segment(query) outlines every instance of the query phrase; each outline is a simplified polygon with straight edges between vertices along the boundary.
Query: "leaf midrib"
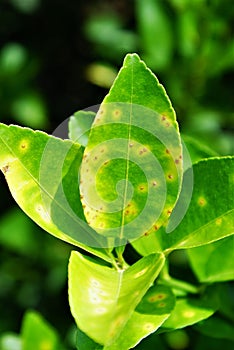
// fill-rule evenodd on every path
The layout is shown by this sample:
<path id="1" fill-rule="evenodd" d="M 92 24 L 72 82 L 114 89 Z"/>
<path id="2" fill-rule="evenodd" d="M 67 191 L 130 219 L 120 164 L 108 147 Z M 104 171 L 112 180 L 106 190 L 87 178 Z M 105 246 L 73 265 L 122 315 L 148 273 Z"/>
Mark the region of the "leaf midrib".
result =
<path id="1" fill-rule="evenodd" d="M 125 220 L 124 209 L 126 207 L 128 183 L 129 175 L 129 163 L 130 153 L 130 149 L 129 145 L 131 136 L 132 113 L 133 97 L 133 88 L 134 90 L 133 77 L 134 73 L 133 70 L 133 66 L 132 64 L 131 71 L 131 85 L 130 102 L 129 121 L 128 128 L 128 132 L 127 153 L 126 165 L 125 182 L 124 194 L 123 201 L 123 206 L 121 216 L 121 222 L 120 241 L 123 237 L 124 233 L 124 224 Z"/>

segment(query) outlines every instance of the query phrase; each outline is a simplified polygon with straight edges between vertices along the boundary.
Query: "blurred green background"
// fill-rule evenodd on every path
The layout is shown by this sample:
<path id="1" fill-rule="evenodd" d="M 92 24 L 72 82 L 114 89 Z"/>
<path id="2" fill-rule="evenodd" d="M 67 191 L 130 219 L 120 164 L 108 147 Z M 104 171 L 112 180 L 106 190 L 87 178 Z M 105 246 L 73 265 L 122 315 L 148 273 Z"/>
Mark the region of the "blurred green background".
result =
<path id="1" fill-rule="evenodd" d="M 86 0 L 0 0 L 0 122 L 13 123 L 46 131 L 50 133 L 65 119 L 77 110 L 101 103 L 113 81 L 126 53 L 137 52 L 158 77 L 166 89 L 176 110 L 182 132 L 195 138 L 213 149 L 214 153 L 224 155 L 233 153 L 232 137 L 234 121 L 234 26 L 234 8 L 232 0 Z M 8 331 L 19 332 L 24 311 L 31 308 L 37 310 L 57 328 L 68 349 L 74 349 L 74 327 L 67 300 L 67 266 L 71 248 L 40 230 L 18 209 L 10 195 L 2 173 L 0 179 L 0 335 Z M 160 349 L 205 349 L 207 339 L 190 330 L 177 332 L 170 336 L 148 342 L 147 349 L 157 341 Z M 220 339 L 212 343 L 211 349 L 220 349 Z M 186 273 L 186 267 L 179 258 L 178 264 L 180 269 Z M 226 348 L 231 345 L 226 341 Z"/>

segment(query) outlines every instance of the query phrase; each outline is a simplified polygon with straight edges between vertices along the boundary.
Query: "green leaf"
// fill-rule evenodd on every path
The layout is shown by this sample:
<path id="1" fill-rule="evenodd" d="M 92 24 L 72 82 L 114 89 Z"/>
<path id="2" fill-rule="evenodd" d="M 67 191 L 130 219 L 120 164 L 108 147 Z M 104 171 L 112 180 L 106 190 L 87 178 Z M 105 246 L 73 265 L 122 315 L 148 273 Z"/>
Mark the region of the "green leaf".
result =
<path id="1" fill-rule="evenodd" d="M 77 331 L 77 338 L 76 342 L 77 350 L 99 350 L 103 349 L 103 346 L 95 342 L 90 338 L 83 332 L 78 328 Z"/>
<path id="2" fill-rule="evenodd" d="M 144 54 L 144 58 L 149 66 L 158 71 L 163 70 L 167 67 L 170 62 L 172 56 L 173 48 L 173 33 L 170 20 L 168 16 L 161 3 L 162 2 L 151 0 L 136 0 L 136 15 L 139 33 L 140 35 L 141 43 Z"/>
<path id="3" fill-rule="evenodd" d="M 1 218 L 0 235 L 0 244 L 7 248 L 12 250 L 23 255 L 30 256 L 35 256 L 38 251 L 38 243 L 34 239 L 34 226 L 31 220 L 18 208 L 14 208 L 8 212 Z"/>
<path id="4" fill-rule="evenodd" d="M 219 339 L 223 339 L 234 340 L 234 335 L 233 331 L 234 323 L 229 322 L 226 320 L 214 315 L 206 320 L 200 322 L 195 325 L 194 328 L 203 334 L 204 334 L 211 337 Z"/>
<path id="5" fill-rule="evenodd" d="M 47 112 L 45 104 L 40 94 L 33 91 L 27 91 L 13 100 L 11 108 L 11 111 L 14 116 L 14 119 L 21 124 L 26 125 L 33 128 L 41 128 L 46 125 L 47 119 Z"/>
<path id="6" fill-rule="evenodd" d="M 23 128 L 15 126 L 7 126 L 0 123 L 0 168 L 4 173 L 13 197 L 24 212 L 40 226 L 45 230 L 58 238 L 75 245 L 109 261 L 110 259 L 104 249 L 100 248 L 105 243 L 101 239 L 87 224 L 83 215 L 83 209 L 81 204 L 78 183 L 78 173 L 83 153 L 83 148 L 79 145 L 67 140 L 63 140 L 49 136 L 42 132 L 35 132 L 27 128 Z"/>
<path id="7" fill-rule="evenodd" d="M 167 320 L 163 323 L 162 327 L 159 332 L 183 328 L 191 325 L 209 317 L 217 310 L 218 306 L 214 300 L 215 299 L 209 300 L 209 297 L 206 296 L 200 299 L 196 299 L 190 297 L 178 299 L 177 298 L 175 306 Z"/>
<path id="8" fill-rule="evenodd" d="M 56 331 L 36 312 L 30 311 L 24 316 L 21 334 L 22 338 L 22 350 L 40 350 L 44 349 L 53 350 L 61 350 L 63 349 L 59 342 L 59 338 Z"/>
<path id="9" fill-rule="evenodd" d="M 200 282 L 219 282 L 231 280 L 234 280 L 234 236 L 231 236 L 218 241 L 211 244 L 200 247 L 192 248 L 187 251 L 189 259 L 191 266 L 197 277 Z"/>
<path id="10" fill-rule="evenodd" d="M 145 255 L 155 252 L 165 251 L 169 252 L 176 249 L 185 249 L 204 245 L 221 239 L 230 236 L 234 233 L 233 221 L 234 217 L 233 177 L 234 157 L 221 157 L 219 158 L 213 158 L 201 161 L 193 165 L 194 184 L 193 193 L 188 211 L 179 226 L 171 233 L 167 234 L 164 226 L 157 232 L 133 242 L 134 247 L 140 254 Z M 184 181 L 189 178 L 191 169 L 184 174 Z"/>
<path id="11" fill-rule="evenodd" d="M 175 303 L 175 298 L 171 291 L 168 287 L 164 286 L 154 285 L 149 289 L 143 297 L 139 304 L 124 328 L 119 337 L 110 347 L 106 347 L 105 349 L 115 350 L 122 349 L 128 349 L 132 348 L 138 344 L 141 340 L 158 329 L 170 315 L 171 312 L 174 307 Z"/>
<path id="12" fill-rule="evenodd" d="M 118 338 L 132 315 L 136 307 L 159 273 L 164 263 L 164 259 L 163 255 L 153 254 L 140 260 L 132 266 L 124 270 L 117 270 L 99 264 L 92 259 L 84 256 L 77 252 L 72 252 L 69 265 L 69 299 L 72 314 L 76 321 L 78 327 L 96 342 L 105 345 L 105 349 L 112 349 L 112 345 Z"/>
<path id="13" fill-rule="evenodd" d="M 205 158 L 213 157 L 217 157 L 218 155 L 214 150 L 192 137 L 187 135 L 182 135 L 182 138 L 187 148 L 191 159 L 193 163 L 197 162 Z"/>
<path id="14" fill-rule="evenodd" d="M 70 117 L 69 124 L 69 138 L 73 141 L 85 147 L 87 146 L 90 129 L 94 120 L 95 116 L 96 113 L 95 113 L 91 111 L 79 111 L 74 114 L 74 115 Z"/>
<path id="15" fill-rule="evenodd" d="M 81 190 L 85 216 L 90 225 L 100 234 L 116 239 L 116 244 L 125 244 L 127 240 L 134 239 L 157 229 L 167 220 L 176 201 L 181 187 L 182 175 L 181 145 L 179 133 L 174 111 L 163 87 L 136 54 L 126 56 L 123 67 L 120 71 L 109 93 L 104 100 L 96 116 L 90 132 L 88 144 L 85 150 L 81 168 Z"/>

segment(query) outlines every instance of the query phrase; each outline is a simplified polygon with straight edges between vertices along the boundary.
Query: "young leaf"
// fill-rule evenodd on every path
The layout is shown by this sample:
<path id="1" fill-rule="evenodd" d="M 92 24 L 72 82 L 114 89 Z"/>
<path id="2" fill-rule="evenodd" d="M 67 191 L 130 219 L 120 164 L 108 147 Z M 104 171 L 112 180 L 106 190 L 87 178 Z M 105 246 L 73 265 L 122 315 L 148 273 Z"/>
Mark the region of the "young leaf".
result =
<path id="1" fill-rule="evenodd" d="M 234 280 L 234 236 L 231 236 L 218 241 L 211 244 L 200 247 L 192 248 L 187 251 L 189 259 L 191 266 L 197 277 L 200 282 L 219 282 L 231 280 Z"/>
<path id="2" fill-rule="evenodd" d="M 79 145 L 67 140 L 63 140 L 49 136 L 42 132 L 35 132 L 27 128 L 23 128 L 15 126 L 7 126 L 0 123 L 0 168 L 4 173 L 13 197 L 26 214 L 45 230 L 58 238 L 75 245 L 109 261 L 110 260 L 105 250 L 100 248 L 104 242 L 86 223 L 83 213 L 83 209 L 81 204 L 78 183 L 78 173 L 83 153 L 83 148 Z M 96 249 L 88 246 L 100 247 Z"/>
<path id="3" fill-rule="evenodd" d="M 164 256 L 159 254 L 153 254 L 147 257 L 143 258 L 133 265 L 125 270 L 117 270 L 99 264 L 92 259 L 84 256 L 77 252 L 72 252 L 69 265 L 69 299 L 72 314 L 76 321 L 78 327 L 97 343 L 107 346 L 107 349 L 111 349 L 111 345 L 116 341 L 131 317 L 136 307 L 159 273 L 164 263 Z"/>
<path id="4" fill-rule="evenodd" d="M 38 350 L 44 349 L 57 350 L 61 350 L 64 348 L 60 344 L 58 335 L 56 331 L 36 312 L 30 311 L 24 316 L 21 334 L 22 340 L 22 350 L 33 350 L 31 349 Z"/>
<path id="5" fill-rule="evenodd" d="M 85 147 L 86 147 L 88 142 L 89 132 L 95 117 L 95 113 L 91 111 L 79 111 L 75 113 L 74 114 L 74 115 L 70 117 L 69 124 L 69 138 L 73 141 Z"/>
<path id="6" fill-rule="evenodd" d="M 205 160 L 199 162 L 193 166 L 194 180 L 194 184 L 193 193 L 189 208 L 185 216 L 180 224 L 172 233 L 168 234 L 165 232 L 165 228 L 161 228 L 158 232 L 154 233 L 147 237 L 144 237 L 132 243 L 134 247 L 140 254 L 145 255 L 156 252 L 190 248 L 204 245 L 221 239 L 230 236 L 234 233 L 233 221 L 234 217 L 234 188 L 233 179 L 234 157 L 221 157 L 219 158 L 212 158 Z M 184 176 L 185 180 L 187 175 L 192 170 L 188 170 Z"/>
<path id="7" fill-rule="evenodd" d="M 94 229 L 101 234 L 116 239 L 116 244 L 124 244 L 130 239 L 134 239 L 157 229 L 167 220 L 176 202 L 181 185 L 182 171 L 181 146 L 179 133 L 174 111 L 163 87 L 136 54 L 126 56 L 123 67 L 120 71 L 109 93 L 104 100 L 96 116 L 90 132 L 88 144 L 85 150 L 81 168 L 81 190 L 85 216 L 87 220 Z"/>

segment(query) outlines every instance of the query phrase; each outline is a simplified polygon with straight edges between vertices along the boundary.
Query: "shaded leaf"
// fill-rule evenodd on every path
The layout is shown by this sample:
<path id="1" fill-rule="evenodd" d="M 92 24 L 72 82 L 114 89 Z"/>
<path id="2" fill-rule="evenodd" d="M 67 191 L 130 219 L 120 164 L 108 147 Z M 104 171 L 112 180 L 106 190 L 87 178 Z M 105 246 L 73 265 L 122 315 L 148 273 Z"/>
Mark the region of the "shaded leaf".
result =
<path id="1" fill-rule="evenodd" d="M 77 331 L 77 338 L 76 342 L 77 350 L 99 350 L 103 349 L 103 346 L 95 342 L 90 338 L 83 332 L 78 328 Z"/>
<path id="2" fill-rule="evenodd" d="M 197 330 L 201 333 L 214 338 L 221 339 L 234 340 L 234 335 L 233 331 L 234 327 L 234 322 L 229 322 L 226 320 L 214 315 L 214 316 L 211 317 L 196 324 L 194 327 Z"/>
<path id="3" fill-rule="evenodd" d="M 187 251 L 190 263 L 193 270 L 197 277 L 200 282 L 219 282 L 223 281 L 234 280 L 234 236 L 231 236 L 218 241 L 211 244 L 200 247 L 192 248 Z"/>
<path id="4" fill-rule="evenodd" d="M 178 227 L 172 233 L 166 234 L 164 226 L 157 232 L 147 237 L 144 237 L 132 243 L 134 247 L 140 254 L 145 255 L 156 252 L 190 248 L 207 244 L 232 235 L 234 232 L 233 222 L 234 216 L 234 196 L 233 179 L 234 157 L 222 157 L 220 158 L 212 158 L 201 161 L 193 165 L 194 183 L 193 193 L 189 208 L 185 216 Z M 185 181 L 191 170 L 188 170 L 184 176 Z"/>
<path id="5" fill-rule="evenodd" d="M 76 321 L 78 327 L 96 342 L 105 345 L 105 349 L 112 349 L 112 345 L 117 340 L 132 315 L 137 305 L 152 283 L 159 273 L 164 263 L 164 259 L 163 255 L 153 254 L 147 257 L 143 258 L 133 265 L 125 270 L 117 270 L 99 264 L 92 259 L 81 255 L 77 252 L 72 252 L 69 265 L 69 299 L 72 314 Z"/>
<path id="6" fill-rule="evenodd" d="M 7 126 L 0 123 L 0 168 L 4 173 L 13 197 L 26 214 L 45 230 L 58 238 L 75 245 L 109 261 L 110 260 L 104 249 L 96 249 L 87 246 L 102 247 L 102 241 L 92 229 L 88 227 L 84 217 L 81 203 L 78 184 L 78 173 L 83 153 L 83 148 L 79 145 L 67 140 L 58 139 L 41 132 L 35 132 L 27 128 L 23 128 L 15 126 Z"/>
<path id="7" fill-rule="evenodd" d="M 207 298 L 196 299 L 189 297 L 185 298 L 177 299 L 176 302 L 175 307 L 168 318 L 163 324 L 160 332 L 167 330 L 171 330 L 183 328 L 190 325 L 194 324 L 200 321 L 209 317 L 217 310 L 218 306 L 214 301 Z"/>
<path id="8" fill-rule="evenodd" d="M 181 184 L 182 163 L 181 156 L 181 143 L 174 111 L 163 87 L 136 54 L 126 56 L 123 67 L 120 71 L 109 93 L 104 100 L 91 128 L 88 144 L 85 150 L 81 168 L 81 190 L 85 216 L 90 225 L 98 232 L 103 235 L 118 239 L 115 244 L 125 244 L 128 239 L 135 239 L 148 232 L 157 230 L 163 222 L 167 220 L 177 199 Z"/>

